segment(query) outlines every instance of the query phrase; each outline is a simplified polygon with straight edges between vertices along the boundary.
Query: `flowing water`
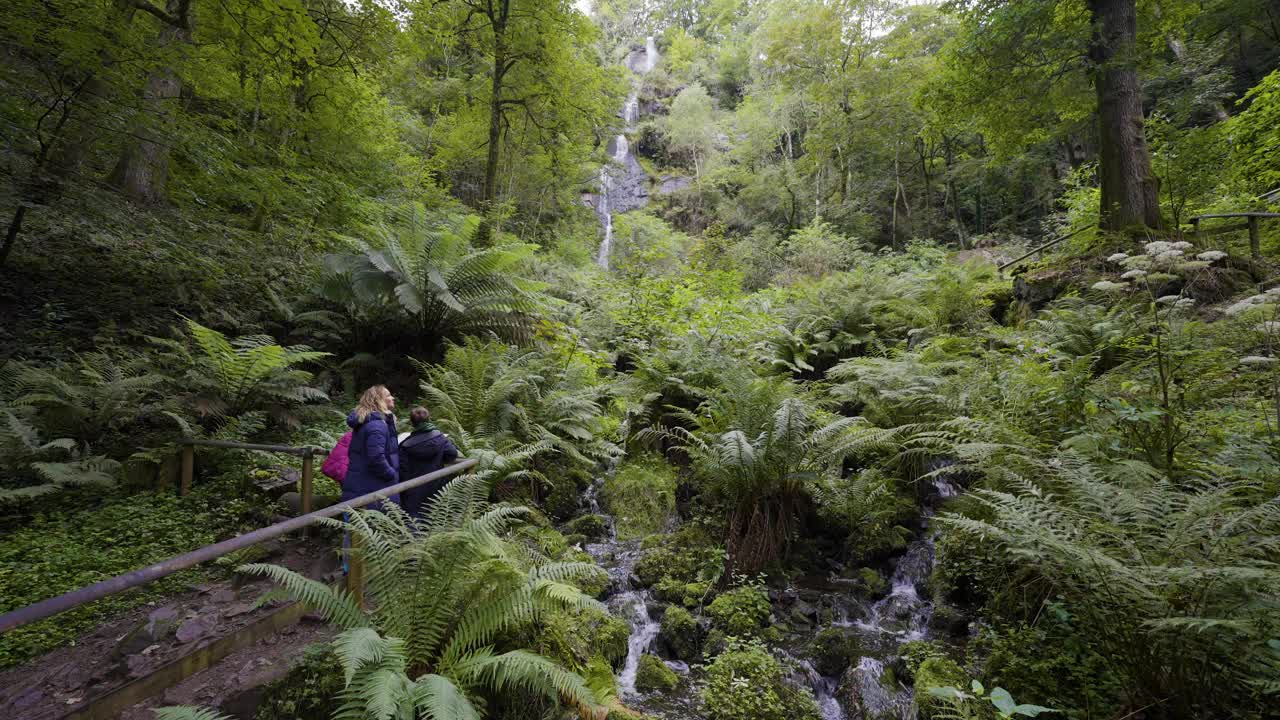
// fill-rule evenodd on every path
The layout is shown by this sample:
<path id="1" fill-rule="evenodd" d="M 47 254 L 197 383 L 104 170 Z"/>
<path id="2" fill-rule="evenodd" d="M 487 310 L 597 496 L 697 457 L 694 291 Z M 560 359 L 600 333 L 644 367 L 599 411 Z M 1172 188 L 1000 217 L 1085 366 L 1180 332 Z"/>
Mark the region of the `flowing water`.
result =
<path id="1" fill-rule="evenodd" d="M 625 132 L 617 134 L 611 142 L 610 163 L 601 169 L 599 192 L 593 197 L 593 206 L 600 221 L 603 235 L 596 259 L 599 266 L 608 270 L 614 244 L 613 214 L 629 211 L 643 206 L 648 200 L 647 176 L 633 153 L 627 133 L 633 133 L 640 116 L 639 92 L 633 88 L 620 111 Z M 650 35 L 643 50 L 635 50 L 629 54 L 625 64 L 637 76 L 648 73 L 656 66 L 658 55 L 654 38 Z M 632 83 L 640 82 L 638 77 Z"/>
<path id="2" fill-rule="evenodd" d="M 933 606 L 920 590 L 932 570 L 934 559 L 934 537 L 926 525 L 936 500 L 957 496 L 959 489 L 946 480 L 934 479 L 932 498 L 923 511 L 926 527 L 896 560 L 889 580 L 890 590 L 884 597 L 869 603 L 858 600 L 853 582 L 829 577 L 818 591 L 787 590 L 785 594 L 806 592 L 831 619 L 826 625 L 789 637 L 775 652 L 792 670 L 793 681 L 811 688 L 823 720 L 915 720 L 918 716 L 911 688 L 895 683 L 885 669 L 897 659 L 903 642 L 929 638 Z M 603 481 L 599 480 L 584 493 L 581 500 L 582 511 L 607 517 L 608 534 L 601 541 L 584 547 L 608 572 L 610 580 L 606 604 L 612 613 L 627 620 L 631 627 L 626 658 L 619 673 L 618 686 L 622 701 L 632 708 L 666 720 L 690 720 L 701 717 L 696 682 L 698 672 L 682 662 L 667 659 L 666 664 L 684 678 L 672 694 L 637 692 L 636 675 L 641 655 L 660 653 L 657 641 L 661 625 L 653 616 L 654 599 L 648 589 L 635 587 L 633 570 L 641 554 L 637 541 L 618 541 L 611 517 L 602 513 L 598 497 Z M 810 639 L 826 627 L 836 627 L 853 636 L 863 655 L 840 677 L 823 676 L 805 654 Z"/>

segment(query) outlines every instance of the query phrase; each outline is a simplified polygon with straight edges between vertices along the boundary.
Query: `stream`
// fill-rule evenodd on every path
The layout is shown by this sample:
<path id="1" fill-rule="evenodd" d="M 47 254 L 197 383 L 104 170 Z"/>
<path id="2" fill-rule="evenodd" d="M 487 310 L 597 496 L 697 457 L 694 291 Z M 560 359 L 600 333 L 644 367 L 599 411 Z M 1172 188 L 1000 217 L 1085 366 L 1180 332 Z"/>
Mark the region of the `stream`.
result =
<path id="1" fill-rule="evenodd" d="M 910 686 L 886 682 L 886 670 L 898 657 L 903 642 L 931 638 L 932 604 L 922 591 L 934 563 L 934 535 L 927 525 L 936 503 L 959 494 L 958 488 L 944 480 L 933 480 L 933 492 L 923 508 L 925 528 L 894 561 L 887 595 L 870 603 L 857 597 L 854 582 L 835 577 L 791 587 L 775 593 L 774 614 L 780 616 L 786 607 L 803 614 L 812 612 L 819 620 L 814 626 L 785 633 L 783 642 L 770 649 L 790 669 L 792 682 L 811 688 L 824 720 L 916 720 L 918 715 Z M 627 655 L 618 675 L 619 695 L 628 707 L 665 720 L 694 720 L 702 717 L 698 686 L 699 670 L 669 658 L 664 662 L 682 678 L 679 687 L 668 693 L 637 691 L 635 682 L 640 658 L 644 653 L 662 654 L 656 610 L 661 610 L 648 589 L 635 587 L 633 570 L 641 555 L 638 540 L 618 541 L 611 517 L 602 510 L 598 496 L 604 480 L 597 480 L 581 497 L 581 510 L 607 518 L 608 535 L 599 542 L 586 544 L 584 549 L 607 570 L 610 579 L 605 602 L 612 613 L 631 624 Z M 828 628 L 838 628 L 854 639 L 862 654 L 841 677 L 824 676 L 815 668 L 814 659 L 806 656 L 811 638 Z"/>
<path id="2" fill-rule="evenodd" d="M 599 192 L 590 200 L 602 227 L 602 239 L 596 259 L 600 268 L 609 269 L 615 239 L 613 215 L 642 207 L 648 202 L 647 175 L 634 155 L 628 135 L 634 133 L 641 114 L 637 85 L 641 76 L 653 70 L 658 60 L 658 53 L 653 36 L 648 36 L 644 49 L 635 49 L 627 56 L 625 64 L 633 74 L 633 88 L 619 112 L 623 122 L 623 130 L 610 141 L 608 147 L 610 162 L 601 168 L 599 178 Z"/>

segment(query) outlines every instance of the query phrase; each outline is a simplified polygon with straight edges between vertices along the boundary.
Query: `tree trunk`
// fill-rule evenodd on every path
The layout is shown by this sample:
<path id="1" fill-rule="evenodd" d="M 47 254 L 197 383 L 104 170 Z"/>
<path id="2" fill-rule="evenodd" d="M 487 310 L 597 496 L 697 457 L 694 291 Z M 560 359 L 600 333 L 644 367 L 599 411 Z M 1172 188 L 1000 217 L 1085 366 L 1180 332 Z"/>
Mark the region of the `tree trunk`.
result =
<path id="1" fill-rule="evenodd" d="M 1100 227 L 1106 230 L 1121 230 L 1138 227 L 1157 228 L 1162 226 L 1158 197 L 1158 182 L 1152 170 L 1151 160 L 1145 137 L 1142 98 L 1136 64 L 1136 0 L 1089 0 L 1093 29 L 1089 52 L 1093 67 L 1093 81 L 1098 100 L 1101 188 Z"/>
<path id="2" fill-rule="evenodd" d="M 141 94 L 144 115 L 151 114 L 155 120 L 142 122 L 134 130 L 134 137 L 127 138 L 118 160 L 107 182 L 133 201 L 144 204 L 156 204 L 164 201 L 167 178 L 173 118 L 170 105 L 180 96 L 182 83 L 176 72 L 170 67 L 160 67 L 150 75 Z M 188 44 L 192 38 L 188 15 L 189 1 L 170 0 L 166 10 L 180 22 L 176 25 L 167 24 L 160 33 L 159 46 L 164 47 L 176 41 Z"/>

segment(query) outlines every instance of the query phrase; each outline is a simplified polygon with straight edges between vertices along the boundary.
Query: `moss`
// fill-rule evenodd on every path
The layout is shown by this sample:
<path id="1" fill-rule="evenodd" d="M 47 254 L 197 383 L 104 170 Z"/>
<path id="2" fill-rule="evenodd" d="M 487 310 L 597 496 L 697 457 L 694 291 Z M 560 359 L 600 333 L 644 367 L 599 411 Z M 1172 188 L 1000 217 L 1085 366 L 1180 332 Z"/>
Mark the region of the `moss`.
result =
<path id="1" fill-rule="evenodd" d="M 676 472 L 661 456 L 649 455 L 627 460 L 604 484 L 603 497 L 606 507 L 614 515 L 618 537 L 625 540 L 661 531 L 674 508 Z"/>
<path id="2" fill-rule="evenodd" d="M 653 655 L 646 654 L 641 656 L 638 666 L 636 678 L 636 689 L 643 691 L 670 691 L 678 685 L 679 679 L 676 673 L 665 665 L 661 659 Z"/>
<path id="3" fill-rule="evenodd" d="M 672 606 L 667 608 L 661 620 L 660 631 L 662 637 L 676 658 L 688 662 L 696 661 L 700 652 L 701 629 L 692 614 L 687 610 L 681 607 Z"/>
<path id="4" fill-rule="evenodd" d="M 706 610 L 714 625 L 722 629 L 729 635 L 750 635 L 758 633 L 767 625 L 771 607 L 766 594 L 762 588 L 751 586 L 742 586 L 717 596 Z"/>
<path id="5" fill-rule="evenodd" d="M 254 716 L 255 720 L 294 720 L 298 718 L 332 717 L 341 704 L 340 695 L 346 684 L 341 664 L 330 645 L 322 644 L 308 648 L 300 662 L 292 668 L 284 677 L 270 683 L 266 688 Z"/>
<path id="6" fill-rule="evenodd" d="M 723 551 L 704 531 L 694 526 L 687 526 L 674 533 L 648 536 L 642 542 L 642 547 L 645 551 L 634 569 L 640 584 L 647 587 L 656 585 L 666 579 L 668 589 L 680 584 L 697 583 L 720 570 L 723 562 Z"/>
<path id="7" fill-rule="evenodd" d="M 654 594 L 658 599 L 688 608 L 700 607 L 710 588 L 707 583 L 686 583 L 674 578 L 667 577 L 660 580 L 654 587 Z"/>
<path id="8" fill-rule="evenodd" d="M 614 667 L 619 667 L 625 659 L 628 652 L 628 645 L 631 629 L 626 621 L 608 614 L 601 614 L 602 618 L 597 623 L 591 646 L 595 653 L 603 657 Z"/>
<path id="9" fill-rule="evenodd" d="M 840 628 L 828 628 L 819 632 L 809 644 L 808 652 L 813 661 L 814 666 L 823 676 L 839 676 L 849 667 L 855 657 L 859 656 L 859 648 L 853 637 Z"/>
<path id="10" fill-rule="evenodd" d="M 735 640 L 708 666 L 702 695 L 708 720 L 817 720 L 820 716 L 817 705 L 809 689 L 795 687 L 787 682 L 785 669 L 759 642 L 744 642 Z"/>
<path id="11" fill-rule="evenodd" d="M 939 643 L 923 640 L 915 640 L 907 642 L 900 646 L 899 651 L 906 680 L 913 682 L 918 669 L 923 662 L 931 658 L 947 658 L 945 650 Z"/>
<path id="12" fill-rule="evenodd" d="M 703 645 L 703 655 L 708 658 L 716 656 L 725 651 L 728 642 L 727 637 L 723 631 L 718 629 L 713 629 L 708 632 Z"/>
<path id="13" fill-rule="evenodd" d="M 608 519 L 601 515 L 590 514 L 576 518 L 568 523 L 567 529 L 570 533 L 583 536 L 589 539 L 597 540 L 606 536 L 608 532 Z"/>
<path id="14" fill-rule="evenodd" d="M 967 679 L 964 672 L 956 662 L 945 656 L 932 656 L 923 660 L 915 670 L 914 696 L 921 718 L 931 718 L 936 710 L 942 709 L 939 699 L 929 694 L 929 688 L 947 686 L 961 688 L 966 687 Z"/>
<path id="15" fill-rule="evenodd" d="M 580 493 L 591 483 L 591 475 L 579 470 L 574 470 L 554 479 L 553 485 L 549 493 L 542 499 L 542 507 L 548 515 L 557 521 L 563 522 L 569 519 L 578 511 Z"/>
<path id="16" fill-rule="evenodd" d="M 876 598 L 881 597 L 887 593 L 889 589 L 889 583 L 880 572 L 872 568 L 867 567 L 863 567 L 858 570 L 857 577 L 860 584 L 859 590 L 866 598 Z"/>

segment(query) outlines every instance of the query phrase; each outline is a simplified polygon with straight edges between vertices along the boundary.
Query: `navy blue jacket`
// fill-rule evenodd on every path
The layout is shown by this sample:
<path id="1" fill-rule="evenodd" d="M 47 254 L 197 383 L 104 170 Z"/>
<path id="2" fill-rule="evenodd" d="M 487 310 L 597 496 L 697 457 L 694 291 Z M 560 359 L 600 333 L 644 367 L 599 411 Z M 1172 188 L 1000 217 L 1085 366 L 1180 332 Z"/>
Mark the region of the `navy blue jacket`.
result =
<path id="1" fill-rule="evenodd" d="M 433 429 L 425 431 L 416 430 L 399 445 L 399 458 L 402 482 L 441 469 L 444 465 L 454 462 L 458 456 L 458 451 L 449 438 L 438 430 Z M 420 517 L 425 510 L 424 503 L 437 494 L 452 478 L 442 478 L 406 491 L 402 495 L 402 505 L 409 514 Z"/>
<path id="2" fill-rule="evenodd" d="M 363 423 L 358 422 L 354 411 L 348 416 L 347 423 L 354 430 L 348 451 L 349 465 L 342 487 L 342 500 L 347 500 L 384 489 L 399 482 L 399 458 L 397 438 L 393 417 L 376 412 L 371 413 Z M 398 496 L 391 496 L 392 501 L 398 501 Z"/>

